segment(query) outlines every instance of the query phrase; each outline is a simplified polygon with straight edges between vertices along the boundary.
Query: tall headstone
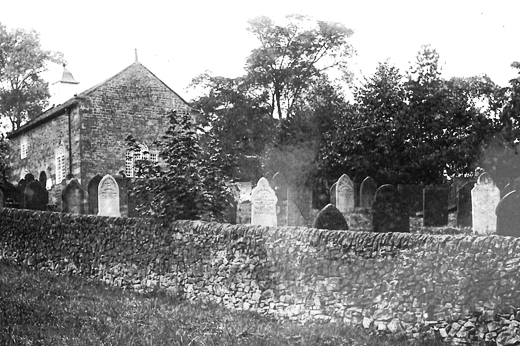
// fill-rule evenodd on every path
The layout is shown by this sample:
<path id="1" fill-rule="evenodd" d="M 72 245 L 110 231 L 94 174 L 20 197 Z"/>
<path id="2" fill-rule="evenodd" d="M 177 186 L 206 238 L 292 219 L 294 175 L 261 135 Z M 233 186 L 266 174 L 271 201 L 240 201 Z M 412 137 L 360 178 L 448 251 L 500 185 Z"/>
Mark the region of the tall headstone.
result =
<path id="1" fill-rule="evenodd" d="M 99 184 L 102 178 L 103 177 L 99 174 L 98 174 L 92 178 L 88 184 L 87 188 L 88 194 L 89 214 L 97 215 L 98 211 L 98 190 Z"/>
<path id="2" fill-rule="evenodd" d="M 277 198 L 276 213 L 277 211 L 277 226 L 288 226 L 288 212 L 287 208 L 288 194 L 288 185 L 286 180 L 284 176 L 279 172 L 272 177 L 271 183 L 272 186 Z"/>
<path id="3" fill-rule="evenodd" d="M 372 208 L 372 224 L 374 232 L 409 232 L 410 230 L 409 214 L 397 189 L 393 185 L 387 184 L 377 188 L 374 202 Z"/>
<path id="4" fill-rule="evenodd" d="M 34 180 L 29 183 L 25 189 L 24 194 L 24 199 L 25 203 L 24 208 L 33 210 L 37 210 L 46 211 L 49 198 L 48 193 L 46 189 L 39 181 Z"/>
<path id="5" fill-rule="evenodd" d="M 501 199 L 496 209 L 497 225 L 497 229 L 496 234 L 506 236 L 520 237 L 520 190 L 513 190 Z"/>
<path id="6" fill-rule="evenodd" d="M 257 225 L 275 227 L 277 226 L 277 217 L 276 210 L 277 198 L 274 190 L 270 186 L 266 178 L 262 177 L 258 182 L 257 186 L 253 189 L 251 198 L 252 202 L 251 221 L 252 225 Z"/>
<path id="7" fill-rule="evenodd" d="M 375 194 L 377 190 L 377 184 L 374 179 L 370 177 L 366 177 L 361 184 L 360 191 L 360 207 L 365 208 L 371 208 L 375 197 Z"/>
<path id="8" fill-rule="evenodd" d="M 426 227 L 431 227 L 446 226 L 448 222 L 449 189 L 446 187 L 426 187 L 423 192 L 423 225 Z"/>
<path id="9" fill-rule="evenodd" d="M 336 207 L 345 217 L 354 210 L 354 186 L 352 181 L 345 173 L 337 180 L 336 191 Z"/>
<path id="10" fill-rule="evenodd" d="M 98 186 L 98 215 L 103 216 L 121 217 L 120 208 L 119 193 L 119 189 L 118 185 L 116 181 L 111 175 L 107 174 L 101 180 Z"/>
<path id="11" fill-rule="evenodd" d="M 47 182 L 47 175 L 45 171 L 41 171 L 39 177 L 39 179 L 38 179 L 41 185 L 45 188 L 46 188 Z"/>
<path id="12" fill-rule="evenodd" d="M 86 191 L 82 187 L 80 183 L 75 179 L 71 179 L 62 192 L 62 211 L 66 213 L 79 214 L 86 214 Z"/>
<path id="13" fill-rule="evenodd" d="M 348 230 L 348 224 L 343 215 L 336 207 L 331 204 L 327 204 L 319 213 L 315 219 L 312 227 L 317 229 L 340 230 Z"/>
<path id="14" fill-rule="evenodd" d="M 473 182 L 469 182 L 464 185 L 458 190 L 457 207 L 457 227 L 472 227 L 472 206 L 471 191 L 476 183 Z"/>
<path id="15" fill-rule="evenodd" d="M 407 184 L 398 184 L 398 190 L 408 211 L 410 216 L 415 216 L 419 212 L 423 210 L 423 185 Z"/>
<path id="16" fill-rule="evenodd" d="M 336 182 L 331 186 L 330 191 L 330 204 L 336 206 L 336 192 L 337 182 Z"/>
<path id="17" fill-rule="evenodd" d="M 494 234 L 496 231 L 497 222 L 495 210 L 500 200 L 500 190 L 495 185 L 491 177 L 488 173 L 484 172 L 479 177 L 476 184 L 472 190 L 471 194 L 472 202 L 472 217 L 473 229 L 476 234 L 481 235 Z"/>

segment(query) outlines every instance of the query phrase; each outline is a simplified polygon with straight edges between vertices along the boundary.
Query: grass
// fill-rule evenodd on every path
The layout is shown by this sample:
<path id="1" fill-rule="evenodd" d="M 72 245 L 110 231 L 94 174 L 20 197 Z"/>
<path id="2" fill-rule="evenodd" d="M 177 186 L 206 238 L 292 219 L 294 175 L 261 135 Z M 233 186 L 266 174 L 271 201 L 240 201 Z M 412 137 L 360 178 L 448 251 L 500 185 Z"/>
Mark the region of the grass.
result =
<path id="1" fill-rule="evenodd" d="M 186 345 L 199 346 L 222 345 L 325 345 L 380 346 L 442 345 L 438 340 L 409 341 L 402 337 L 381 336 L 371 335 L 361 328 L 320 323 L 303 325 L 287 321 L 281 321 L 254 313 L 228 310 L 216 305 L 183 301 L 160 292 L 140 294 L 111 287 L 104 284 L 75 277 L 56 276 L 50 273 L 33 271 L 0 261 L 0 345 L 50 345 L 54 346 L 113 345 L 129 346 L 136 345 Z"/>

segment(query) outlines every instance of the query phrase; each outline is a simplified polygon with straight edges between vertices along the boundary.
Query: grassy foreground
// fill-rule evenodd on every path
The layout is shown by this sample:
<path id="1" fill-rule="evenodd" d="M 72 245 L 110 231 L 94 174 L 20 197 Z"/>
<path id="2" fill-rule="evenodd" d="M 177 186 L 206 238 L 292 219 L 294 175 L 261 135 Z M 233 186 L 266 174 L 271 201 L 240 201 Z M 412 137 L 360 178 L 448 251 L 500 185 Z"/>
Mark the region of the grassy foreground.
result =
<path id="1" fill-rule="evenodd" d="M 372 336 L 360 328 L 322 324 L 301 325 L 287 321 L 279 321 L 252 313 L 232 311 L 215 305 L 184 302 L 161 293 L 141 294 L 126 291 L 76 277 L 60 277 L 49 273 L 35 272 L 0 261 L 0 345 L 97 345 L 191 345 L 195 346 L 224 345 L 366 345 L 441 345 L 433 341 L 410 342 L 402 338 Z"/>

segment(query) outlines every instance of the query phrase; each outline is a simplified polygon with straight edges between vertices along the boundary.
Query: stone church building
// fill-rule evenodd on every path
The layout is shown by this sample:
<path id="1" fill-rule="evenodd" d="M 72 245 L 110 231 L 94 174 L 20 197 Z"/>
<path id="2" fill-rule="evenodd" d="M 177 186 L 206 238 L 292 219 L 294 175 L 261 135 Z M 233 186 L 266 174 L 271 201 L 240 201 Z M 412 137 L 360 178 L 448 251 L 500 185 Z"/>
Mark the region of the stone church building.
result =
<path id="1" fill-rule="evenodd" d="M 158 160 L 158 154 L 152 143 L 161 136 L 168 127 L 167 113 L 175 110 L 179 113 L 197 114 L 183 99 L 136 59 L 134 63 L 107 80 L 83 92 L 76 94 L 66 101 L 49 109 L 9 135 L 11 168 L 9 181 L 15 185 L 29 173 L 42 180 L 49 194 L 49 204 L 56 205 L 57 210 L 61 210 L 61 195 L 67 180 L 76 179 L 86 191 L 90 181 L 97 175 L 127 176 L 133 177 L 133 160 L 148 151 L 151 160 Z M 130 134 L 140 143 L 141 153 L 128 151 L 126 139 Z M 78 84 L 65 68 L 61 83 L 63 87 Z"/>

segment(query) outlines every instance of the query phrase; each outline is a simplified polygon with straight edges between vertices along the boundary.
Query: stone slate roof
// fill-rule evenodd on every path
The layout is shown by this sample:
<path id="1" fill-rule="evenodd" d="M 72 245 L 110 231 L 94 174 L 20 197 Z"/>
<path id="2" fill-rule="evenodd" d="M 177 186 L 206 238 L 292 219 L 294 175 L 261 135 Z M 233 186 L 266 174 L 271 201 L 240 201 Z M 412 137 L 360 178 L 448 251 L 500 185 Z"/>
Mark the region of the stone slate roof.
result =
<path id="1" fill-rule="evenodd" d="M 78 94 L 74 97 L 61 104 L 47 110 L 37 117 L 29 121 L 13 132 L 7 135 L 8 140 L 9 139 L 17 137 L 24 133 L 28 130 L 33 128 L 44 122 L 48 121 L 64 113 L 72 107 L 78 105 L 80 100 L 85 98 L 93 92 L 125 72 L 136 65 L 144 69 L 161 83 L 187 105 L 190 105 L 186 101 L 159 78 L 143 65 L 140 62 L 136 61 L 115 75 L 104 81 Z"/>

